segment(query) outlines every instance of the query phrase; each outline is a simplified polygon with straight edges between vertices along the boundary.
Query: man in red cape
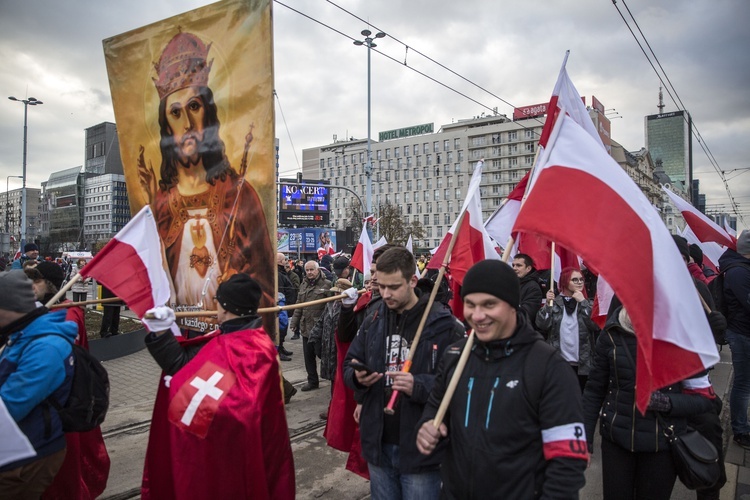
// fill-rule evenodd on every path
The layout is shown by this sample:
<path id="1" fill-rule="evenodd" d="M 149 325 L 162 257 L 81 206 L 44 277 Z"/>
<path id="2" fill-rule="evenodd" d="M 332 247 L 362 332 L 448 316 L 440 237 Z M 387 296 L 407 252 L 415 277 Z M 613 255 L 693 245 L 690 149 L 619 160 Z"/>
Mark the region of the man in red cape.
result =
<path id="1" fill-rule="evenodd" d="M 157 307 L 146 313 L 156 318 L 143 320 L 151 332 L 146 339 L 147 348 L 166 374 L 159 384 L 146 457 L 142 487 L 142 498 L 163 500 L 216 498 L 293 499 L 295 495 L 294 466 L 283 401 L 278 357 L 274 344 L 264 329 L 257 310 L 262 293 L 259 283 L 241 272 L 220 285 L 217 291 L 219 330 L 205 336 L 180 342 L 167 331 L 174 321 L 174 311 L 165 307 Z"/>
<path id="2" fill-rule="evenodd" d="M 101 495 L 106 488 L 110 467 L 110 461 L 100 426 L 87 432 L 65 434 L 67 452 L 62 465 L 52 483 L 43 494 L 43 500 L 67 499 L 83 500 L 94 499 Z M 64 279 L 64 272 L 57 263 L 44 261 L 40 263 L 36 268 L 26 271 L 33 284 L 32 286 L 37 299 L 45 305 L 62 286 Z M 65 320 L 77 323 L 78 333 L 75 343 L 88 350 L 88 344 L 84 310 L 80 307 L 68 307 Z M 67 299 L 60 302 L 71 302 Z"/>

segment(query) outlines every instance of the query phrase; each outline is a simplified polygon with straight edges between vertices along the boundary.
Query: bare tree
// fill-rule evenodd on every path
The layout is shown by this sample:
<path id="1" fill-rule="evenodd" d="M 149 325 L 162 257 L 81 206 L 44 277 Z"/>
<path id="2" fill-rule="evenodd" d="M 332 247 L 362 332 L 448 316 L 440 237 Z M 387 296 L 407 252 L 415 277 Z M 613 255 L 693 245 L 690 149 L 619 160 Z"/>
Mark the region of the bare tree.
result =
<path id="1" fill-rule="evenodd" d="M 404 219 L 401 207 L 388 203 L 379 205 L 375 214 L 378 220 L 377 229 L 380 235 L 385 237 L 390 244 L 404 245 L 411 234 L 413 240 L 423 239 L 425 231 L 420 221 L 414 220 L 407 224 Z M 357 238 L 358 240 L 364 217 L 361 212 L 359 205 L 352 205 L 348 212 L 347 224 L 354 229 Z"/>

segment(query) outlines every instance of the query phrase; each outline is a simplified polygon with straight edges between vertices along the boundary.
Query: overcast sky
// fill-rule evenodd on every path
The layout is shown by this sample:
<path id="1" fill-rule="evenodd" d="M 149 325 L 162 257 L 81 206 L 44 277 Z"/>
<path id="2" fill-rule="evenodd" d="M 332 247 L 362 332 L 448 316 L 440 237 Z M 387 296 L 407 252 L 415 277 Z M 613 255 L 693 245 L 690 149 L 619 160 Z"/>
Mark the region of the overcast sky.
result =
<path id="1" fill-rule="evenodd" d="M 612 138 L 633 152 L 644 146 L 644 115 L 657 113 L 659 81 L 611 0 L 555 0 L 490 2 L 478 0 L 336 0 L 337 4 L 390 35 L 378 42 L 378 49 L 398 62 L 376 53 L 372 53 L 372 133 L 434 121 L 436 127 L 498 108 L 499 113 L 512 115 L 512 107 L 417 54 L 417 50 L 515 106 L 548 101 L 566 49 L 571 50 L 567 71 L 582 96 L 595 96 L 608 108 L 614 108 L 622 118 L 612 120 Z M 92 0 L 0 0 L 0 179 L 22 173 L 23 105 L 4 98 L 34 96 L 45 104 L 29 108 L 28 157 L 28 186 L 39 187 L 51 172 L 84 164 L 84 128 L 114 119 L 101 40 L 209 3 L 196 0 L 101 2 Z M 750 33 L 750 2 L 743 0 L 626 0 L 629 7 L 722 170 L 726 171 L 732 193 L 750 225 L 750 171 L 746 160 L 750 126 Z M 276 104 L 276 134 L 280 141 L 280 168 L 282 176 L 293 176 L 302 161 L 301 149 L 331 143 L 332 136 L 365 138 L 367 134 L 367 77 L 366 48 L 353 46 L 352 41 L 274 1 L 275 86 L 289 131 Z M 289 6 L 354 38 L 367 25 L 324 0 L 281 0 Z M 699 145 L 694 140 L 694 169 L 709 206 L 729 203 L 725 189 Z M 410 70 L 414 68 L 481 103 L 476 103 Z M 666 112 L 677 109 L 665 91 Z M 617 5 L 636 30 L 622 0 Z M 11 179 L 11 188 L 20 187 L 20 179 Z"/>

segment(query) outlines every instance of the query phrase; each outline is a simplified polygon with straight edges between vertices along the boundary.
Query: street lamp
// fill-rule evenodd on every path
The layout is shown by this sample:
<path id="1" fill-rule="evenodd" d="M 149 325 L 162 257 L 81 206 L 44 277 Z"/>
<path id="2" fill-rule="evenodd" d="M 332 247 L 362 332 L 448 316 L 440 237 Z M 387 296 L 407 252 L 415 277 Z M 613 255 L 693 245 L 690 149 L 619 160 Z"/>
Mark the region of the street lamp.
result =
<path id="1" fill-rule="evenodd" d="M 26 225 L 27 209 L 26 204 L 27 200 L 26 191 L 26 174 L 27 152 L 27 110 L 29 105 L 41 105 L 44 103 L 33 97 L 30 97 L 26 99 L 18 99 L 10 95 L 7 99 L 14 101 L 24 103 L 24 125 L 23 148 L 22 194 L 22 205 L 21 228 L 21 249 L 26 245 Z"/>
<path id="2" fill-rule="evenodd" d="M 382 38 L 387 35 L 382 32 L 376 33 L 373 38 L 370 30 L 365 29 L 360 32 L 365 37 L 364 41 L 356 40 L 353 43 L 358 46 L 366 45 L 368 49 L 367 54 L 368 54 L 367 61 L 368 69 L 367 78 L 367 118 L 368 122 L 367 127 L 367 164 L 365 168 L 366 182 L 366 195 L 367 213 L 365 217 L 369 216 L 372 212 L 372 171 L 371 148 L 371 49 L 378 46 L 374 43 L 374 39 Z"/>
<path id="3" fill-rule="evenodd" d="M 6 195 L 5 218 L 5 232 L 9 234 L 9 210 L 10 206 L 9 199 L 9 178 L 22 178 L 22 176 L 14 175 L 10 175 L 6 177 Z"/>

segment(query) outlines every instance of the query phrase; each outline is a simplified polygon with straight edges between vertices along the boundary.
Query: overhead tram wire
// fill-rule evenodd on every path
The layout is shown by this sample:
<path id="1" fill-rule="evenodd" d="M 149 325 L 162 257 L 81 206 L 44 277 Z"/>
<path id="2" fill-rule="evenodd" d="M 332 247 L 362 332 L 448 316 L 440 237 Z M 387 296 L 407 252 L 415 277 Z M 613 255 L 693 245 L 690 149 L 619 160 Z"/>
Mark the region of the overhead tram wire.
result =
<path id="1" fill-rule="evenodd" d="M 670 97 L 677 108 L 682 111 L 686 111 L 684 104 L 677 93 L 672 83 L 655 54 L 651 46 L 624 0 L 621 0 L 639 31 L 644 41 L 647 45 L 663 74 L 664 79 L 654 65 L 654 64 L 617 4 L 617 0 L 612 0 L 612 2 L 623 21 L 641 50 Z M 699 131 L 694 121 L 692 121 L 691 131 L 712 166 L 723 182 L 729 201 L 735 212 L 740 218 L 744 225 L 744 220 L 737 205 L 734 200 L 726 177 L 718 162 L 706 143 Z M 687 117 L 683 115 L 683 119 L 687 121 Z M 669 85 L 665 83 L 665 77 Z M 676 103 L 679 99 L 680 104 Z"/>
<path id="2" fill-rule="evenodd" d="M 686 110 L 687 109 L 680 97 L 670 78 L 668 76 L 638 23 L 628 6 L 625 0 L 621 0 L 627 11 L 630 17 L 633 21 L 641 36 L 659 67 L 674 93 L 674 98 L 668 89 L 668 92 L 674 103 L 678 109 Z M 718 163 L 706 144 L 706 153 L 710 161 L 712 160 L 716 163 L 715 168 L 719 171 Z M 699 141 L 704 140 L 703 139 L 695 124 L 693 124 L 694 134 Z M 678 102 L 679 100 L 679 106 L 675 100 L 675 96 Z"/>
<path id="3" fill-rule="evenodd" d="M 418 70 L 411 66 L 407 65 L 396 59 L 376 49 L 371 49 L 375 52 L 387 58 L 401 66 L 403 66 L 449 90 L 475 103 L 481 107 L 495 114 L 494 108 L 481 102 L 442 82 Z M 352 41 L 357 39 L 350 36 L 337 29 L 330 26 L 321 21 L 310 16 L 278 0 L 272 0 L 276 3 L 306 18 L 339 34 Z M 424 55 L 423 56 L 477 87 L 512 107 L 516 108 L 507 101 L 484 89 L 480 86 Z M 537 136 L 541 135 L 533 129 L 519 123 L 520 128 L 526 130 L 530 130 Z M 389 36 L 399 43 L 406 45 L 402 42 L 390 35 Z M 410 47 L 412 51 L 422 54 L 412 47 Z M 362 19 L 350 13 L 354 17 L 360 20 Z M 371 24 L 363 21 L 368 25 L 376 28 Z M 543 124 L 540 120 L 536 119 L 538 123 Z"/>
<path id="4" fill-rule="evenodd" d="M 273 94 L 276 98 L 277 103 L 279 107 L 279 110 L 281 114 L 291 145 L 299 170 L 301 172 L 302 168 L 297 155 L 296 150 L 294 146 L 290 131 L 286 121 L 280 101 L 279 96 L 274 88 Z"/>
<path id="5" fill-rule="evenodd" d="M 460 74 L 434 59 L 402 41 L 389 33 L 388 37 L 404 46 L 407 54 L 409 49 L 428 60 L 475 87 L 504 103 L 512 108 L 516 109 L 516 106 L 485 88 Z M 378 31 L 385 31 L 383 30 L 337 4 L 331 0 L 325 0 L 330 4 L 358 20 L 371 26 Z M 405 59 L 402 65 L 409 67 Z M 536 120 L 541 124 L 543 124 L 542 120 Z"/>

